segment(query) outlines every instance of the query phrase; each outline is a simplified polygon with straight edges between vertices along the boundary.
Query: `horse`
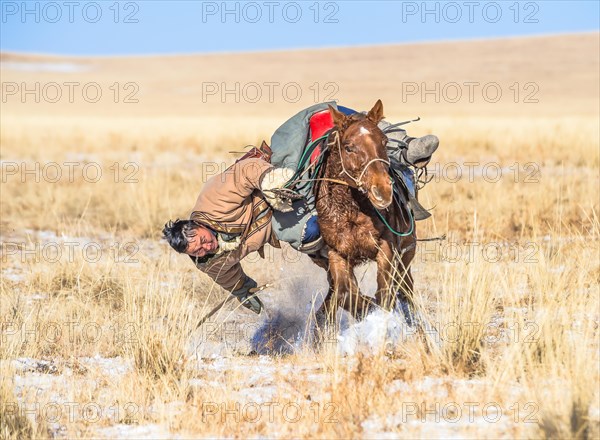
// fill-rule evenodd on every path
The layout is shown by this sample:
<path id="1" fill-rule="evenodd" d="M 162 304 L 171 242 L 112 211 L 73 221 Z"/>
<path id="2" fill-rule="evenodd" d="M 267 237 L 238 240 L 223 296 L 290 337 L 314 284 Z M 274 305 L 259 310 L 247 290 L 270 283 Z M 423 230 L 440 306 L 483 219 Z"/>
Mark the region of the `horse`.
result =
<path id="1" fill-rule="evenodd" d="M 327 270 L 329 289 L 322 304 L 316 312 L 317 323 L 334 322 L 337 310 L 340 306 L 358 319 L 362 319 L 374 308 L 394 309 L 398 300 L 409 325 L 411 315 L 413 283 L 410 266 L 415 254 L 416 244 L 416 231 L 409 207 L 394 196 L 394 181 L 389 171 L 390 163 L 386 151 L 387 137 L 376 125 L 384 118 L 382 101 L 378 100 L 368 114 L 356 113 L 348 116 L 329 105 L 334 125 L 326 139 L 323 161 L 315 182 L 316 209 L 322 237 L 326 246 L 320 256 L 311 256 L 312 262 Z M 377 289 L 374 300 L 361 294 L 353 269 L 369 260 L 377 262 Z"/>

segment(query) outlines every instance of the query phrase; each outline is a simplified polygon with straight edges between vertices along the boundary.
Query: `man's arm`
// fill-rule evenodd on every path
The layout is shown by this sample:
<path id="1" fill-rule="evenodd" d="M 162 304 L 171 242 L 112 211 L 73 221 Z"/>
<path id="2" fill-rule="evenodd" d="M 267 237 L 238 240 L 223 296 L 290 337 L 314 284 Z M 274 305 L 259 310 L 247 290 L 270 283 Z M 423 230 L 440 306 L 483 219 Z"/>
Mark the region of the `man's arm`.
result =
<path id="1" fill-rule="evenodd" d="M 210 178 L 203 186 L 192 212 L 191 219 L 201 222 L 206 218 L 224 224 L 240 226 L 243 220 L 248 220 L 247 204 L 249 199 L 254 191 L 259 190 L 261 181 L 265 173 L 272 169 L 272 165 L 262 159 L 252 158 L 235 163 L 223 172 Z"/>
<path id="2" fill-rule="evenodd" d="M 231 292 L 239 288 L 243 285 L 244 281 L 247 276 L 243 270 L 238 258 L 238 252 L 237 251 L 228 252 L 204 262 L 199 261 L 197 257 L 191 257 L 197 268 L 207 275 L 217 284 L 225 290 Z"/>
<path id="3" fill-rule="evenodd" d="M 254 295 L 254 291 L 257 286 L 256 282 L 245 274 L 239 262 L 235 262 L 235 258 L 228 258 L 228 254 L 224 254 L 209 261 L 203 264 L 193 257 L 192 258 L 198 268 L 205 273 L 218 284 L 233 295 L 247 308 L 259 315 L 263 307 L 262 303 L 259 298 Z M 236 251 L 228 253 L 232 254 Z"/>
<path id="4" fill-rule="evenodd" d="M 241 188 L 240 195 L 250 195 L 253 191 L 257 189 L 261 191 L 263 196 L 270 206 L 277 210 L 284 212 L 290 212 L 292 209 L 291 204 L 277 196 L 271 191 L 274 189 L 281 189 L 293 177 L 295 173 L 294 169 L 288 168 L 278 168 L 274 167 L 269 163 L 257 158 L 252 158 L 241 161 L 235 164 L 235 173 L 239 175 L 239 187 Z"/>
<path id="5" fill-rule="evenodd" d="M 287 207 L 279 205 L 277 200 L 269 190 L 283 185 L 293 174 L 293 170 L 278 169 L 262 159 L 250 158 L 236 163 L 223 172 L 213 177 L 206 182 L 199 195 L 190 218 L 201 223 L 206 219 L 231 226 L 242 227 L 242 219 L 247 220 L 247 203 L 252 194 L 257 190 L 262 192 L 267 202 L 274 208 L 285 212 Z"/>
<path id="6" fill-rule="evenodd" d="M 261 182 L 274 184 L 267 174 L 275 168 L 266 161 L 256 158 L 250 158 L 236 163 L 222 173 L 212 178 L 206 183 L 199 196 L 190 218 L 200 223 L 211 222 L 225 230 L 241 231 L 245 229 L 252 220 L 252 195 L 255 191 L 263 189 Z M 239 300 L 241 296 L 246 296 L 253 282 L 243 271 L 240 262 L 248 252 L 256 247 L 254 243 L 251 249 L 242 243 L 238 248 L 208 259 L 204 258 L 200 259 L 192 258 L 198 269 L 205 273 L 224 289 L 236 295 Z M 259 247 L 267 243 L 258 243 Z"/>

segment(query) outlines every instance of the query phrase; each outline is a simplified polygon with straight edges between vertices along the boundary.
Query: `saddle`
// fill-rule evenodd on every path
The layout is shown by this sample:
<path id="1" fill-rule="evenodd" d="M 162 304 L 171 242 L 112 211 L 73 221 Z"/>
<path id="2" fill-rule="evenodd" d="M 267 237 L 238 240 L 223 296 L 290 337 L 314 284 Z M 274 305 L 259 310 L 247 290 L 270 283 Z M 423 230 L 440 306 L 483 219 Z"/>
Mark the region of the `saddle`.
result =
<path id="1" fill-rule="evenodd" d="M 309 123 L 310 127 L 311 139 L 314 140 L 322 136 L 334 126 L 333 120 L 329 110 L 323 110 L 316 113 L 310 118 Z M 318 145 L 315 149 L 311 155 L 309 160 L 311 164 L 315 163 L 322 152 L 321 145 Z"/>

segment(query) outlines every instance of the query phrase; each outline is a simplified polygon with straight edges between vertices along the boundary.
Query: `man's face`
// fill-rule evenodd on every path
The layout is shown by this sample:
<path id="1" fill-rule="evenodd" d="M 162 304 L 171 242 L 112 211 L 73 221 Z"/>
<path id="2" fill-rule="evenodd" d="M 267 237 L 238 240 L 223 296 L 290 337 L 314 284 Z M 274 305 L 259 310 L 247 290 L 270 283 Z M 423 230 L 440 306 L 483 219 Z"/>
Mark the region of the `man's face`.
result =
<path id="1" fill-rule="evenodd" d="M 218 247 L 218 242 L 213 233 L 206 228 L 199 225 L 196 229 L 196 235 L 188 239 L 188 244 L 186 252 L 189 255 L 195 257 L 204 257 L 205 255 L 215 253 Z"/>

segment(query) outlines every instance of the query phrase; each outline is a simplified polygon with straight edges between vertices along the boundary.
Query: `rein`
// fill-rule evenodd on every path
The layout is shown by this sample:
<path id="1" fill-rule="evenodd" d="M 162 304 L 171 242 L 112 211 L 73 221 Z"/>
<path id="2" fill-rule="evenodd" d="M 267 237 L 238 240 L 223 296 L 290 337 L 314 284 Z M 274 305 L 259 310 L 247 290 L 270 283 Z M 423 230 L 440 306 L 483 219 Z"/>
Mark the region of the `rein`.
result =
<path id="1" fill-rule="evenodd" d="M 303 171 L 302 170 L 308 158 L 320 143 L 326 141 L 333 132 L 329 132 L 322 136 L 316 139 L 307 146 L 301 157 L 294 176 L 283 187 L 289 188 L 301 182 L 307 182 L 312 183 L 318 181 L 331 181 L 329 182 L 340 184 L 354 188 L 360 189 L 358 185 L 355 187 L 343 180 L 322 177 L 318 178 L 309 178 L 301 179 L 302 176 L 309 173 L 314 168 L 316 169 L 315 176 L 322 163 L 325 154 L 331 145 L 339 142 L 339 136 L 335 130 L 336 136 L 336 141 L 327 143 L 327 147 L 322 150 L 318 156 L 318 160 L 311 164 Z"/>
<path id="2" fill-rule="evenodd" d="M 314 164 L 309 165 L 306 170 L 302 171 L 302 169 L 310 156 L 321 142 L 326 140 L 329 134 L 325 134 L 311 142 L 305 149 L 302 155 L 296 168 L 295 174 L 292 177 L 284 186 L 285 188 L 289 188 L 293 186 L 297 183 L 304 181 L 312 181 L 317 179 L 300 179 L 303 175 L 310 171 L 310 169 L 314 167 Z M 324 153 L 324 151 L 322 151 L 319 156 L 319 162 L 321 161 Z"/>
<path id="3" fill-rule="evenodd" d="M 378 209 L 375 208 L 375 210 L 380 219 L 384 224 L 390 232 L 391 232 L 395 235 L 400 237 L 404 237 L 412 235 L 414 231 L 415 222 L 414 217 L 409 208 L 407 211 L 409 217 L 410 225 L 409 230 L 404 233 L 396 231 L 392 226 L 390 226 Z M 396 198 L 395 193 L 393 198 L 395 202 L 402 212 L 402 206 Z"/>

